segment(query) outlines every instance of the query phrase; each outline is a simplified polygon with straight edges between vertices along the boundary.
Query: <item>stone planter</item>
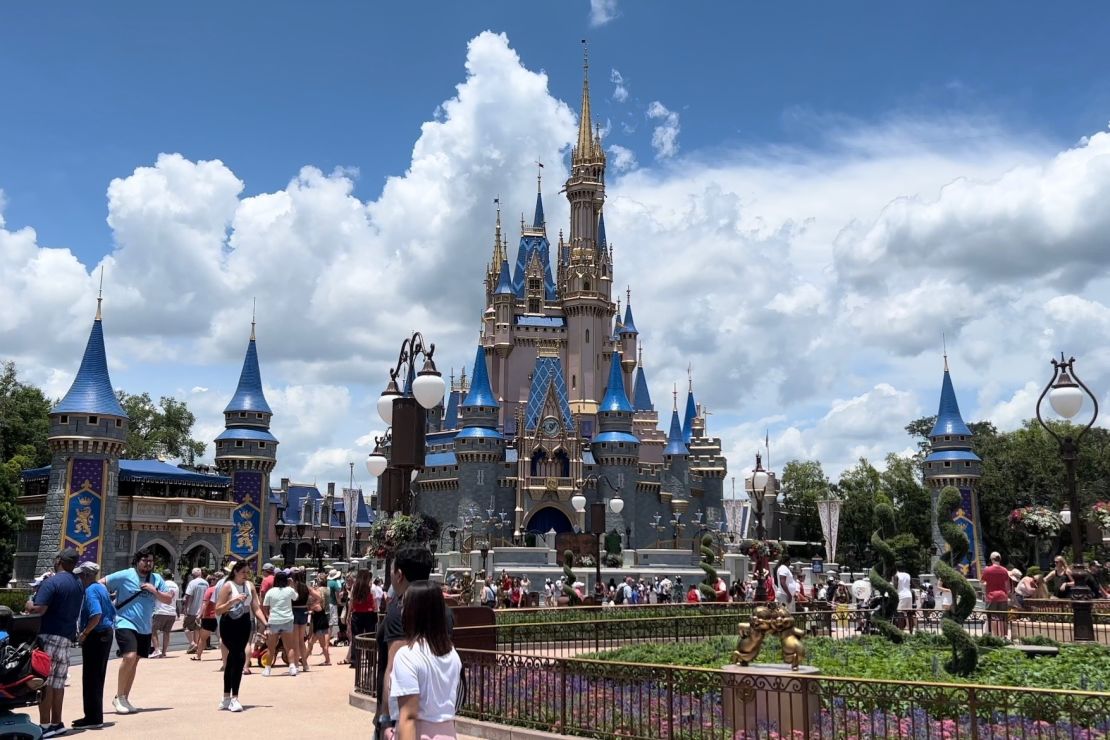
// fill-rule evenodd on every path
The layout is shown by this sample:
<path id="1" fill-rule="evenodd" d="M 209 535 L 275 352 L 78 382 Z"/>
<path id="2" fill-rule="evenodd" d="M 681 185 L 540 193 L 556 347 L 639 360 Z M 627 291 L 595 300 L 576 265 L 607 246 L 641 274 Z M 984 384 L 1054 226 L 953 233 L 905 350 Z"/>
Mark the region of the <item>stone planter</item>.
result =
<path id="1" fill-rule="evenodd" d="M 783 737 L 793 737 L 796 732 L 801 737 L 809 737 L 812 729 L 818 726 L 820 718 L 820 706 L 819 693 L 813 681 L 801 677 L 818 675 L 821 670 L 811 666 L 800 666 L 798 671 L 792 671 L 787 663 L 773 664 L 732 665 L 722 668 L 726 675 L 722 693 L 724 718 L 727 725 L 734 733 L 742 732 L 751 737 L 768 737 L 771 730 Z"/>

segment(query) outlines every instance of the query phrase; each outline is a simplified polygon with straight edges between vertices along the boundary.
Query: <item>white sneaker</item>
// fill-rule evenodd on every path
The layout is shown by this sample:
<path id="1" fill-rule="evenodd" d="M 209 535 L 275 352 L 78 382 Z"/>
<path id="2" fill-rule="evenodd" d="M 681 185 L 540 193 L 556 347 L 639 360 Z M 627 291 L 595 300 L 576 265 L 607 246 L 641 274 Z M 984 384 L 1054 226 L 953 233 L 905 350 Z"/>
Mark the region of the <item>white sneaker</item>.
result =
<path id="1" fill-rule="evenodd" d="M 237 698 L 233 697 L 230 701 L 228 708 L 229 712 L 243 712 L 243 707 Z"/>
<path id="2" fill-rule="evenodd" d="M 228 710 L 230 707 L 232 701 L 232 697 L 224 697 L 221 701 L 218 707 L 218 710 Z"/>
<path id="3" fill-rule="evenodd" d="M 296 676 L 298 673 L 297 667 L 294 665 L 290 665 L 289 668 L 289 675 L 292 676 Z"/>
<path id="4" fill-rule="evenodd" d="M 162 653 L 159 651 L 154 651 L 148 656 L 150 660 L 151 659 L 154 659 L 162 657 Z"/>
<path id="5" fill-rule="evenodd" d="M 112 705 L 117 714 L 124 715 L 132 713 L 132 710 L 127 707 L 123 702 L 119 696 L 113 698 Z"/>
<path id="6" fill-rule="evenodd" d="M 129 710 L 129 713 L 136 713 L 141 711 L 129 702 L 129 697 L 125 696 L 120 699 L 120 700 L 123 705 Z"/>
<path id="7" fill-rule="evenodd" d="M 272 670 L 271 672 L 271 668 L 272 667 L 266 666 L 262 672 L 262 677 L 267 677 L 271 676 Z"/>

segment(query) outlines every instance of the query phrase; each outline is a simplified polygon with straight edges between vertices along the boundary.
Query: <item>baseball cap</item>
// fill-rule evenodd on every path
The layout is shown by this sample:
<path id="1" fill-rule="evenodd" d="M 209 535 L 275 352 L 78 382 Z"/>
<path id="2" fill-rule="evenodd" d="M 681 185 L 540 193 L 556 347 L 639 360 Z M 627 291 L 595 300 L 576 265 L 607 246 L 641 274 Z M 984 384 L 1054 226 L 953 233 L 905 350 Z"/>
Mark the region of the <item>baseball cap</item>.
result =
<path id="1" fill-rule="evenodd" d="M 93 561 L 85 561 L 76 566 L 73 572 L 75 575 L 90 574 L 95 574 L 99 573 L 100 569 L 99 565 Z"/>
<path id="2" fill-rule="evenodd" d="M 264 571 L 275 571 L 275 566 L 271 563 L 265 563 L 262 567 L 263 572 Z"/>
<path id="3" fill-rule="evenodd" d="M 67 547 L 58 552 L 56 559 L 62 562 L 76 564 L 79 556 L 76 550 L 71 547 Z"/>

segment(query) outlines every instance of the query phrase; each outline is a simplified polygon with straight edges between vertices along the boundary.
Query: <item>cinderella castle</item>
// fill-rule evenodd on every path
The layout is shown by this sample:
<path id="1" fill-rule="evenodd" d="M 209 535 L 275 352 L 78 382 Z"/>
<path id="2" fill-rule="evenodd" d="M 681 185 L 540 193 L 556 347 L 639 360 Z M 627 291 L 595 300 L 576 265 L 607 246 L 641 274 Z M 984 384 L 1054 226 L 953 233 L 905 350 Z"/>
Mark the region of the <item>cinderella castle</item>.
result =
<path id="1" fill-rule="evenodd" d="M 606 530 L 624 534 L 627 547 L 647 547 L 661 539 L 671 543 L 678 533 L 697 534 L 697 525 L 723 521 L 723 482 L 728 469 L 719 440 L 706 436 L 704 414 L 694 398 L 692 381 L 681 413 L 676 392 L 665 433 L 660 428 L 659 413 L 651 397 L 629 290 L 614 300 L 614 259 L 604 220 L 606 156 L 591 118 L 588 61 L 585 67 L 577 141 L 572 148 L 570 174 L 564 189 L 570 208 L 569 231 L 552 242 L 539 191 L 531 224 L 523 223 L 515 260 L 511 261 L 498 209 L 489 264 L 484 271 L 485 306 L 481 318 L 481 335 L 470 377 L 453 382 L 443 410 L 429 414 L 426 463 L 415 485 L 417 510 L 447 526 L 475 517 L 497 520 L 504 537 L 570 531 L 585 525 L 571 500 L 579 492 L 590 502 L 619 496 L 624 502 L 619 513 L 607 506 Z"/>

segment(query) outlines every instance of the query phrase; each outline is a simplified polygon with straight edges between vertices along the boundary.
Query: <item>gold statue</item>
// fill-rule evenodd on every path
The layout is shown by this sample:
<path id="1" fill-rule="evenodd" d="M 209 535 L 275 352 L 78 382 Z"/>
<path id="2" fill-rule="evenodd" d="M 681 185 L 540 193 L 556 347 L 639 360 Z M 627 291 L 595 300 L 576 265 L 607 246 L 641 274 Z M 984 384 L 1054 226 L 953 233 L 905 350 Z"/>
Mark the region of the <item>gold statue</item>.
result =
<path id="1" fill-rule="evenodd" d="M 800 663 L 805 656 L 803 641 L 804 631 L 796 627 L 794 618 L 782 603 L 771 605 L 759 606 L 753 612 L 749 622 L 740 624 L 737 648 L 732 655 L 733 662 L 747 667 L 759 655 L 764 639 L 769 633 L 779 638 L 781 645 L 783 662 L 790 665 L 792 670 L 797 671 Z"/>

